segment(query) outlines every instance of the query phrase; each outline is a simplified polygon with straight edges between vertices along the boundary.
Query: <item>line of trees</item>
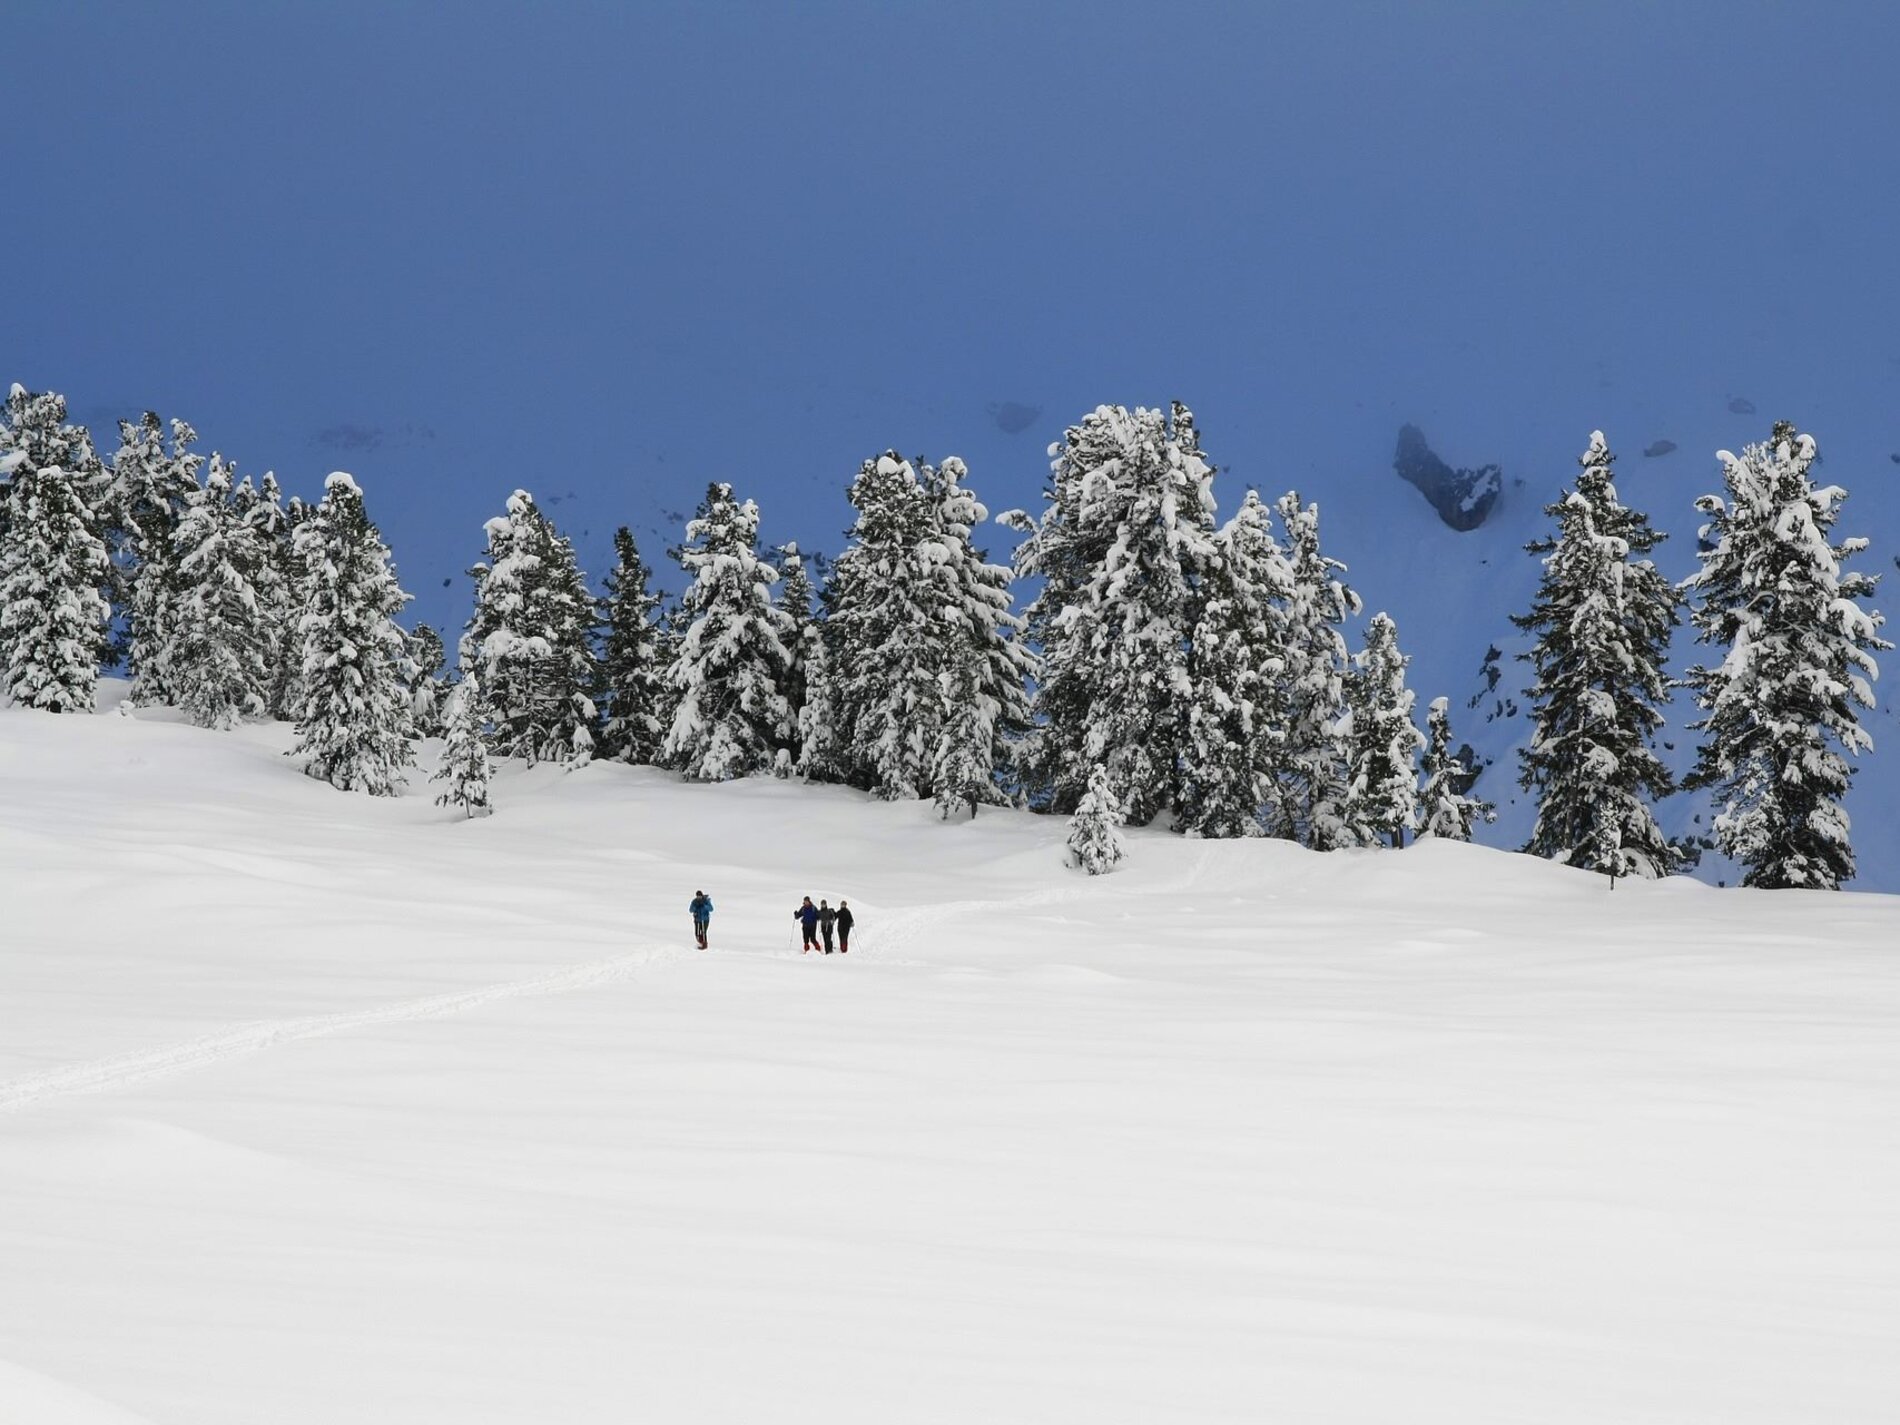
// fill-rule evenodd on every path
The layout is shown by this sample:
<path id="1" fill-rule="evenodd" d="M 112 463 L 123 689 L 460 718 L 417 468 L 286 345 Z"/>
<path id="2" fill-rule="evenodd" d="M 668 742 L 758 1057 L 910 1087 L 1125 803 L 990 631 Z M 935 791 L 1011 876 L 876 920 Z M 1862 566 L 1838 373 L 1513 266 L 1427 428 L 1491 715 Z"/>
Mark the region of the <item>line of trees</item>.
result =
<path id="1" fill-rule="evenodd" d="M 136 704 L 171 704 L 208 729 L 271 716 L 297 723 L 295 754 L 313 777 L 378 795 L 400 791 L 417 736 L 442 736 L 441 803 L 484 813 L 492 760 L 652 763 L 707 782 L 764 773 L 856 786 L 885 799 L 932 799 L 945 818 L 1011 802 L 1070 818 L 1074 864 L 1104 871 L 1121 855 L 1116 826 L 1164 821 L 1188 835 L 1284 837 L 1317 849 L 1403 844 L 1408 834 L 1463 839 L 1488 815 L 1437 698 L 1421 731 L 1394 620 L 1377 612 L 1353 653 L 1345 629 L 1363 605 L 1320 542 L 1319 508 L 1290 491 L 1269 506 L 1253 490 L 1219 523 L 1210 464 L 1190 411 L 1100 406 L 1053 445 L 1043 510 L 999 518 L 1022 537 L 1012 567 L 990 563 L 975 534 L 990 518 L 954 456 L 934 465 L 887 452 L 864 463 L 847 492 L 856 518 L 817 586 L 796 546 L 762 547 L 757 505 L 713 482 L 673 556 L 690 582 L 667 609 L 629 530 L 619 529 L 603 598 L 592 594 L 569 541 L 524 490 L 485 526 L 473 608 L 450 670 L 437 632 L 394 622 L 406 599 L 354 480 L 334 474 L 313 506 L 195 453 L 191 427 L 150 414 L 120 424 L 120 450 L 102 462 L 59 398 L 12 388 L 0 432 L 0 692 L 15 703 L 56 712 L 91 710 L 100 665 L 123 659 Z M 1757 886 L 1839 886 L 1855 869 L 1841 799 L 1867 739 L 1854 708 L 1869 705 L 1881 616 L 1862 606 L 1875 580 L 1840 567 L 1865 541 L 1832 539 L 1844 491 L 1813 485 L 1814 442 L 1784 424 L 1739 456 L 1722 453 L 1727 493 L 1704 498 L 1700 571 L 1677 587 L 1647 557 L 1663 537 L 1617 498 L 1608 443 L 1594 432 L 1573 486 L 1548 508 L 1556 529 L 1532 545 L 1544 577 L 1519 626 L 1532 636 L 1531 735 L 1519 771 L 1539 810 L 1527 851 L 1615 876 L 1668 874 L 1684 854 L 1661 833 L 1653 806 L 1676 787 L 1654 748 L 1674 686 L 1664 668 L 1684 608 L 1716 657 L 1688 678 L 1705 736 L 1689 785 L 1716 794 L 1715 840 Z M 1040 581 L 1021 615 L 1011 596 L 1016 578 Z"/>

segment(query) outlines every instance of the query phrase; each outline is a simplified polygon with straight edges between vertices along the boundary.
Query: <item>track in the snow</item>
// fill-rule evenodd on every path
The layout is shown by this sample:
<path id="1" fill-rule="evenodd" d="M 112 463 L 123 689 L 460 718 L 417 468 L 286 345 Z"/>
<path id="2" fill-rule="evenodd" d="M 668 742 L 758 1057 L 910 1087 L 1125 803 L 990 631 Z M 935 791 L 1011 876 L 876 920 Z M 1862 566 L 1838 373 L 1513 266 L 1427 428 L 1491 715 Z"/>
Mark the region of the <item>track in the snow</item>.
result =
<path id="1" fill-rule="evenodd" d="M 328 1036 L 387 1023 L 430 1019 L 458 1014 L 501 999 L 569 992 L 627 978 L 655 963 L 681 953 L 667 948 L 652 948 L 642 952 L 574 966 L 544 976 L 394 1003 L 357 1011 L 255 1022 L 155 1049 L 85 1061 L 0 1083 L 0 1112 L 24 1108 L 48 1098 L 115 1089 L 155 1077 L 197 1069 L 282 1044 Z"/>

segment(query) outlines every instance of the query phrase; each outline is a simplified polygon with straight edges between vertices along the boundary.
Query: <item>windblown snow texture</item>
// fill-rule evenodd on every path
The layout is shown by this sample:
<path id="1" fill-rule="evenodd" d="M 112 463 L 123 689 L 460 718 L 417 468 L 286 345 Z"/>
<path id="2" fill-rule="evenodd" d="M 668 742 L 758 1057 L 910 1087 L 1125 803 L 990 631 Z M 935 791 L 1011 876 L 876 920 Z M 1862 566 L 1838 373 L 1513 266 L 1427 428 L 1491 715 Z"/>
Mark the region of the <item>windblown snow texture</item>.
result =
<path id="1" fill-rule="evenodd" d="M 1312 853 L 1275 840 L 1206 841 L 1135 827 L 1111 876 L 1064 868 L 1065 820 L 1001 809 L 946 823 L 932 806 L 765 778 L 701 785 L 649 767 L 507 763 L 495 775 L 503 815 L 471 822 L 421 784 L 394 798 L 344 796 L 289 769 L 283 725 L 205 732 L 166 712 L 60 717 L 0 707 L 0 856 L 9 870 L 0 1053 L 0 1420 L 108 1425 L 139 1421 L 512 1425 L 531 1419 L 1000 1421 L 1314 1418 L 1351 1425 L 1719 1419 L 1728 1425 L 1880 1420 L 1900 1391 L 1895 1281 L 1900 1163 L 1900 900 L 1623 881 L 1438 838 L 1402 851 Z M 857 913 L 850 956 L 797 956 L 785 910 L 807 891 Z M 685 902 L 704 887 L 720 906 L 713 949 L 682 950 Z"/>

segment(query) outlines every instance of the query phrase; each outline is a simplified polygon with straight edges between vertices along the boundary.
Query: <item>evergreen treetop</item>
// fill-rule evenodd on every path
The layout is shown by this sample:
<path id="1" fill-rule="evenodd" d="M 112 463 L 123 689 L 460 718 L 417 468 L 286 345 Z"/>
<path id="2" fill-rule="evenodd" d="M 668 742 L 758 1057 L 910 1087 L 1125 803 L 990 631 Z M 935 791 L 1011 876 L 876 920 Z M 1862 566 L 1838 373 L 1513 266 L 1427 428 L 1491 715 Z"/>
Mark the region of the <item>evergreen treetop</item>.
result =
<path id="1" fill-rule="evenodd" d="M 601 612 L 605 630 L 601 669 L 607 716 L 603 728 L 602 751 L 609 758 L 639 764 L 657 763 L 670 720 L 671 696 L 665 677 L 672 655 L 670 633 L 659 617 L 661 599 L 649 589 L 650 573 L 640 554 L 631 530 L 622 525 L 614 534 L 615 568 L 609 573 Z"/>
<path id="2" fill-rule="evenodd" d="M 1687 786 L 1713 790 L 1717 802 L 1714 836 L 1722 852 L 1745 866 L 1745 886 L 1836 889 L 1856 872 L 1848 816 L 1841 803 L 1853 774 L 1846 757 L 1872 748 L 1855 708 L 1874 706 L 1875 651 L 1892 647 L 1877 634 L 1884 617 L 1860 604 L 1875 589 L 1876 577 L 1842 570 L 1843 561 L 1866 548 L 1867 540 L 1831 538 L 1846 493 L 1840 486 L 1814 486 L 1815 441 L 1782 421 L 1766 443 L 1720 454 L 1728 497 L 1703 496 L 1696 505 L 1709 519 L 1701 531 L 1702 565 L 1683 585 L 1696 598 L 1692 617 L 1700 641 L 1727 650 L 1719 663 L 1695 667 L 1689 678 L 1702 718 L 1690 726 L 1706 733 Z"/>
<path id="3" fill-rule="evenodd" d="M 1025 748 L 1022 765 L 1032 800 L 1060 813 L 1076 806 L 1095 767 L 1103 768 L 1130 822 L 1142 824 L 1181 799 L 1192 686 L 1187 655 L 1202 578 L 1215 559 L 1212 477 L 1191 413 L 1177 402 L 1170 413 L 1105 405 L 1090 413 L 1053 448 L 1046 509 L 1016 553 L 1018 573 L 1042 577 L 1045 586 L 1026 613 L 1026 637 L 1040 659 L 1035 708 L 1039 721 Z"/>
<path id="4" fill-rule="evenodd" d="M 1557 533 L 1526 546 L 1544 557 L 1541 582 L 1530 612 L 1512 621 L 1537 638 L 1532 650 L 1520 656 L 1533 665 L 1531 741 L 1520 752 L 1522 786 L 1538 796 L 1538 817 L 1525 851 L 1613 876 L 1659 877 L 1672 871 L 1678 860 L 1649 805 L 1673 791 L 1673 779 L 1651 746 L 1665 722 L 1662 710 L 1672 686 L 1665 670 L 1671 633 L 1678 620 L 1679 594 L 1644 555 L 1664 539 L 1642 514 L 1621 504 L 1612 477 L 1613 456 L 1601 431 L 1594 431 L 1583 454 L 1575 487 L 1545 510 L 1557 523 Z"/>
<path id="5" fill-rule="evenodd" d="M 1344 804 L 1342 842 L 1347 844 L 1403 846 L 1406 831 L 1415 830 L 1418 798 L 1416 756 L 1425 743 L 1412 718 L 1415 696 L 1404 680 L 1409 660 L 1399 649 L 1394 621 L 1382 611 L 1369 620 L 1364 647 L 1347 678 L 1350 735 L 1349 785 Z"/>
<path id="6" fill-rule="evenodd" d="M 524 489 L 510 495 L 505 514 L 487 522 L 488 559 L 476 567 L 476 608 L 460 643 L 460 662 L 481 670 L 497 754 L 578 765 L 592 758 L 599 674 L 591 643 L 597 605 L 585 585 L 570 541 L 558 532 Z"/>
<path id="7" fill-rule="evenodd" d="M 1495 821 L 1493 805 L 1468 794 L 1474 773 L 1453 750 L 1447 697 L 1434 698 L 1428 709 L 1427 744 L 1423 760 L 1418 829 L 1419 839 L 1436 838 L 1469 842 L 1474 820 Z"/>
<path id="8" fill-rule="evenodd" d="M 2 499 L 8 514 L 0 533 L 0 695 L 18 705 L 53 712 L 91 712 L 95 705 L 98 664 L 104 649 L 109 607 L 101 591 L 107 579 L 109 563 L 104 543 L 95 532 L 77 478 L 57 464 L 35 465 L 30 458 L 10 459 L 12 480 Z"/>
<path id="9" fill-rule="evenodd" d="M 667 676 L 677 701 L 662 753 L 665 762 L 693 780 L 724 781 L 771 769 L 790 736 L 790 713 L 780 689 L 786 664 L 786 617 L 769 596 L 778 573 L 757 556 L 758 510 L 754 502 L 737 500 L 729 483 L 712 483 L 675 556 L 692 579 L 679 608 L 686 625 Z"/>
<path id="10" fill-rule="evenodd" d="M 1343 582 L 1346 565 L 1320 551 L 1318 504 L 1303 504 L 1296 491 L 1289 491 L 1275 503 L 1285 533 L 1289 583 L 1284 603 L 1285 641 L 1271 721 L 1281 730 L 1272 750 L 1268 781 L 1273 808 L 1273 832 L 1321 850 L 1357 843 L 1346 821 L 1350 754 L 1344 684 L 1348 653 L 1341 625 L 1363 607 L 1358 595 Z"/>
<path id="11" fill-rule="evenodd" d="M 302 675 L 301 704 L 294 755 L 309 775 L 344 790 L 359 790 L 381 796 L 398 795 L 404 786 L 402 770 L 413 763 L 409 695 L 403 674 L 405 636 L 393 617 L 409 599 L 398 585 L 388 550 L 366 512 L 361 491 L 351 475 L 336 471 L 327 478 L 324 499 L 295 528 L 293 539 L 308 588 L 299 621 Z"/>

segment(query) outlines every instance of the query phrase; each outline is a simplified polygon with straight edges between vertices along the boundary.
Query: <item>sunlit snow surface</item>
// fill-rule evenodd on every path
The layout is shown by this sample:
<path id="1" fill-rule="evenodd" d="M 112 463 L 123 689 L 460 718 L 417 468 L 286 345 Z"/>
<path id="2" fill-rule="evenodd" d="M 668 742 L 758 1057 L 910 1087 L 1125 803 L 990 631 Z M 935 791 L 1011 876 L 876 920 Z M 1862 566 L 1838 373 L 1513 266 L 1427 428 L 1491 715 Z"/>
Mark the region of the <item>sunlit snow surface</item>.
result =
<path id="1" fill-rule="evenodd" d="M 389 1422 L 801 1421 L 1848 1422 L 1891 1421 L 1900 1373 L 1900 898 L 1609 883 L 1524 858 L 1457 846 L 1317 857 L 1280 844 L 1212 844 L 1134 832 L 1124 871 L 1093 881 L 1059 867 L 1061 823 L 1000 812 L 946 827 L 925 807 L 770 781 L 702 788 L 615 766 L 505 773 L 494 820 L 463 823 L 434 808 L 420 777 L 397 802 L 341 794 L 294 774 L 276 727 L 218 736 L 153 716 L 64 718 L 0 709 L 0 1422 L 50 1425 Z M 791 912 L 803 894 L 850 899 L 860 926 L 849 958 L 797 955 Z M 709 953 L 693 950 L 685 902 L 703 885 L 717 901 Z"/>

